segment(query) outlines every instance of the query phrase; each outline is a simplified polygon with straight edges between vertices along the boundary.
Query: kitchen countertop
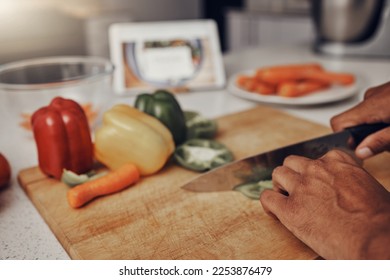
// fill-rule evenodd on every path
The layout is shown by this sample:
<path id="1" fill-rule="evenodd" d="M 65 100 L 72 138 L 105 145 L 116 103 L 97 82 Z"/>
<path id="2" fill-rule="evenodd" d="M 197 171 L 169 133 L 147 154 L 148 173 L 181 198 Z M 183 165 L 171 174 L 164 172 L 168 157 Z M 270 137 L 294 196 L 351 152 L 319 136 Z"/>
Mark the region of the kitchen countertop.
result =
<path id="1" fill-rule="evenodd" d="M 0 259 L 20 260 L 25 259 L 29 260 L 38 259 L 42 260 L 51 259 L 70 259 L 67 254 L 19 185 L 16 178 L 17 173 L 25 168 L 37 165 L 37 158 L 34 143 L 31 136 L 20 130 L 11 119 L 2 129 L 3 133 L 0 139 L 0 150 L 10 161 L 13 173 L 11 186 L 0 192 Z M 277 47 L 273 46 L 247 50 L 235 53 L 229 53 L 224 56 L 226 74 L 228 78 L 234 73 L 267 65 L 317 61 L 334 70 L 347 71 L 355 73 L 360 81 L 359 92 L 354 97 L 335 103 L 323 105 L 292 107 L 294 106 L 270 105 L 293 115 L 325 125 L 329 125 L 329 121 L 332 116 L 346 110 L 361 101 L 366 88 L 386 82 L 390 80 L 390 59 L 347 58 L 339 59 L 314 54 L 308 46 L 301 46 Z M 195 110 L 209 117 L 217 117 L 227 114 L 236 112 L 254 107 L 257 103 L 239 98 L 229 94 L 226 89 L 214 91 L 185 93 L 178 95 L 179 101 L 184 110 Z M 135 98 L 130 96 L 124 97 L 113 95 L 112 104 L 124 102 L 132 105 Z M 11 141 L 4 133 L 8 135 L 13 135 Z"/>

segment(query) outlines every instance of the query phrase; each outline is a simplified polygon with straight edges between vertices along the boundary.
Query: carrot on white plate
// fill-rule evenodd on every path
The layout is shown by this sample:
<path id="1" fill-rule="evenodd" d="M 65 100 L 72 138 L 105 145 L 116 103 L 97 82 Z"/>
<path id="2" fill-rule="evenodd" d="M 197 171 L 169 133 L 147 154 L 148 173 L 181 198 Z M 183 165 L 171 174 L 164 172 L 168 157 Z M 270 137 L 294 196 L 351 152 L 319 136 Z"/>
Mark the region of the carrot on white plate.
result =
<path id="1" fill-rule="evenodd" d="M 355 76 L 349 73 L 330 72 L 326 71 L 310 71 L 312 72 L 307 72 L 303 74 L 304 78 L 307 79 L 313 80 L 324 83 L 332 83 L 341 85 L 345 86 L 353 84 L 355 81 Z"/>
<path id="2" fill-rule="evenodd" d="M 322 72 L 323 70 L 322 66 L 317 63 L 306 63 L 304 64 L 278 65 L 274 66 L 259 68 L 256 72 L 256 77 L 262 81 L 274 84 L 278 84 L 282 82 L 294 81 L 299 80 L 303 78 L 303 74 L 307 72 Z"/>
<path id="3" fill-rule="evenodd" d="M 303 81 L 301 82 L 288 82 L 282 83 L 279 85 L 277 94 L 278 96 L 289 97 L 298 97 L 313 93 L 314 92 L 325 89 L 329 87 L 329 84 L 319 82 L 315 81 Z"/>

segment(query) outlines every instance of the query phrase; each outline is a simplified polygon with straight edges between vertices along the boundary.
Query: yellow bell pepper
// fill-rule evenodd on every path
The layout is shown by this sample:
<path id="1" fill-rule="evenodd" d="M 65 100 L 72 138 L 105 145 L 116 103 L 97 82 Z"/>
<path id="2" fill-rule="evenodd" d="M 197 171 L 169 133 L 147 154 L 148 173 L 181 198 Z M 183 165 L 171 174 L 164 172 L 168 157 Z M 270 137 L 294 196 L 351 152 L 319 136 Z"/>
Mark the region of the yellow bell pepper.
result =
<path id="1" fill-rule="evenodd" d="M 104 164 L 109 168 L 114 170 L 126 163 L 132 163 L 136 165 L 142 175 L 150 175 L 160 170 L 165 164 L 173 152 L 175 147 L 172 135 L 168 129 L 159 121 L 155 118 L 133 107 L 123 104 L 119 104 L 104 113 L 102 126 L 95 131 L 95 156 L 98 161 Z"/>

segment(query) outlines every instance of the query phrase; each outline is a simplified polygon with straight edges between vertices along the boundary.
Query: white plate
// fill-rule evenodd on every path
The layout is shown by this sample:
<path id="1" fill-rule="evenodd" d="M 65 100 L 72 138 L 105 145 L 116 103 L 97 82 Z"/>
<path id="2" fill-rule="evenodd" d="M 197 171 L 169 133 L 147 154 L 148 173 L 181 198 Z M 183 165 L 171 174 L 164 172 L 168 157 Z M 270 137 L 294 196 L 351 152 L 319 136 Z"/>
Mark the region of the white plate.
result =
<path id="1" fill-rule="evenodd" d="M 255 71 L 252 70 L 235 74 L 229 79 L 227 89 L 230 93 L 238 97 L 254 101 L 266 103 L 280 104 L 287 105 L 311 105 L 329 103 L 339 101 L 350 97 L 358 93 L 359 85 L 359 80 L 355 74 L 355 83 L 351 85 L 347 86 L 342 86 L 334 85 L 329 88 L 325 90 L 310 94 L 300 97 L 291 97 L 291 98 L 272 95 L 264 95 L 247 91 L 237 86 L 236 83 L 237 76 L 242 75 L 253 75 Z"/>

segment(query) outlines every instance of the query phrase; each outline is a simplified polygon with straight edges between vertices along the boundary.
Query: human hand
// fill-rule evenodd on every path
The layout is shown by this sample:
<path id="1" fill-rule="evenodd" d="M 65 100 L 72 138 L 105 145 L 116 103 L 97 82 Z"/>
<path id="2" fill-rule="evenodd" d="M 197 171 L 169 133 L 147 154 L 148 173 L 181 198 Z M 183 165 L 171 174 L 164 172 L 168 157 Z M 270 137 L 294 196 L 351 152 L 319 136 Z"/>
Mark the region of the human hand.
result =
<path id="1" fill-rule="evenodd" d="M 331 125 L 334 131 L 340 131 L 348 127 L 355 126 L 361 124 L 368 124 L 380 122 L 390 123 L 390 81 L 388 83 L 372 88 L 366 91 L 364 100 L 356 106 L 336 116 L 331 119 Z M 388 127 L 366 137 L 356 148 L 356 156 L 362 159 L 365 159 L 384 151 L 390 151 L 390 127 Z"/>
<path id="2" fill-rule="evenodd" d="M 350 155 L 334 149 L 318 160 L 313 160 L 297 156 L 290 156 L 285 159 L 283 166 L 277 167 L 273 173 L 273 190 L 265 190 L 261 195 L 260 200 L 265 211 L 275 217 L 298 238 L 310 247 L 321 256 L 327 259 L 385 259 L 390 258 L 390 193 L 363 169 L 359 167 L 357 163 Z"/>

